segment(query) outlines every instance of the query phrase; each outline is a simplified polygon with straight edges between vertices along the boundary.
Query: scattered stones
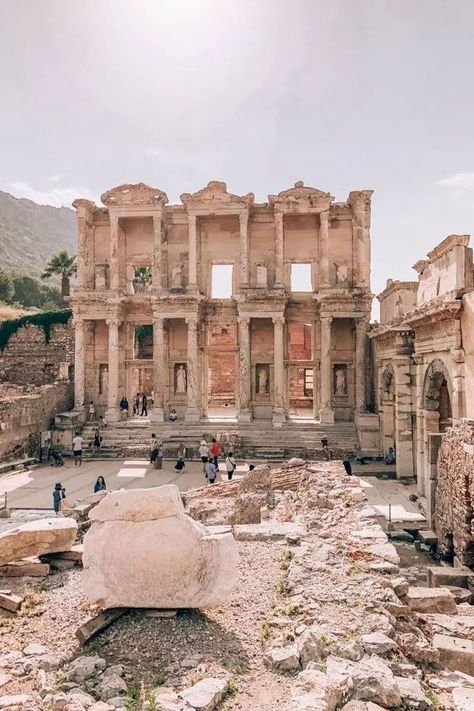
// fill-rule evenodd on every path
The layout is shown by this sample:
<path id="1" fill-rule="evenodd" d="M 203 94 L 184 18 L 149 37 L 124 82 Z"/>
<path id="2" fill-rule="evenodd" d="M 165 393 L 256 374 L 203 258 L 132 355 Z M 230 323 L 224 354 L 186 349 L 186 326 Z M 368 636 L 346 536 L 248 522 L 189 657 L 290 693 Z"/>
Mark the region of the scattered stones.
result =
<path id="1" fill-rule="evenodd" d="M 65 676 L 66 680 L 81 684 L 88 679 L 95 675 L 97 671 L 102 671 L 107 667 L 105 659 L 97 656 L 83 656 L 77 658 L 71 662 Z"/>
<path id="2" fill-rule="evenodd" d="M 32 696 L 28 694 L 20 694 L 18 695 L 14 695 L 0 696 L 0 709 L 4 709 L 17 707 L 21 707 L 32 702 L 33 700 Z"/>
<path id="3" fill-rule="evenodd" d="M 123 693 L 127 693 L 127 685 L 120 675 L 111 672 L 110 674 L 104 675 L 97 688 L 97 691 L 102 701 L 107 701 L 112 698 L 119 696 Z"/>
<path id="4" fill-rule="evenodd" d="M 431 708 L 431 702 L 428 701 L 418 680 L 411 678 L 395 676 L 395 678 L 404 706 L 411 710 L 419 709 L 423 711 Z"/>
<path id="5" fill-rule="evenodd" d="M 405 602 L 411 610 L 418 612 L 436 613 L 457 614 L 456 605 L 454 597 L 447 589 L 437 588 L 410 587 L 405 597 Z"/>
<path id="6" fill-rule="evenodd" d="M 391 580 L 391 585 L 395 593 L 399 597 L 404 597 L 408 592 L 409 588 L 409 584 L 405 577 L 396 577 Z"/>
<path id="7" fill-rule="evenodd" d="M 470 675 L 474 669 L 474 640 L 462 639 L 439 634 L 435 634 L 433 638 L 433 647 L 439 652 L 440 658 L 440 662 L 447 668 L 454 671 L 460 671 Z"/>
<path id="8" fill-rule="evenodd" d="M 299 673 L 292 687 L 291 694 L 291 705 L 289 711 L 334 711 L 338 703 L 342 697 L 342 691 L 337 685 L 333 685 L 327 675 L 318 670 L 307 669 Z"/>
<path id="9" fill-rule="evenodd" d="M 198 682 L 191 687 L 180 692 L 179 697 L 185 701 L 189 706 L 197 711 L 212 711 L 220 702 L 224 698 L 229 686 L 228 680 L 224 678 L 220 678 L 208 677 Z"/>
<path id="10" fill-rule="evenodd" d="M 297 646 L 293 644 L 282 647 L 269 649 L 266 653 L 264 659 L 265 665 L 269 668 L 276 671 L 292 671 L 300 668 L 300 659 Z"/>
<path id="11" fill-rule="evenodd" d="M 379 632 L 372 633 L 362 636 L 362 643 L 367 654 L 375 654 L 380 655 L 397 648 L 396 642 L 383 633 Z"/>
<path id="12" fill-rule="evenodd" d="M 61 517 L 34 520 L 0 534 L 0 566 L 25 558 L 51 552 L 69 550 L 74 543 L 77 531 L 77 524 L 72 520 Z"/>

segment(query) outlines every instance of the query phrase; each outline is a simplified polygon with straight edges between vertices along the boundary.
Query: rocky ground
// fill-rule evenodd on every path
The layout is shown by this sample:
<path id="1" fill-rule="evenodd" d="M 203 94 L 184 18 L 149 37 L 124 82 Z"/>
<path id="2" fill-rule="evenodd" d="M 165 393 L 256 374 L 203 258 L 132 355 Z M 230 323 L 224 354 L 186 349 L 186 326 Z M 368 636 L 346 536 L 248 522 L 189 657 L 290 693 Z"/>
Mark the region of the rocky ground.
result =
<path id="1" fill-rule="evenodd" d="M 175 711 L 210 710 L 295 711 L 361 711 L 425 709 L 467 711 L 474 708 L 473 649 L 474 617 L 468 590 L 420 587 L 420 575 L 406 547 L 407 575 L 401 567 L 397 550 L 387 539 L 355 478 L 345 477 L 338 462 L 307 465 L 297 460 L 277 471 L 259 470 L 241 482 L 221 485 L 184 494 L 187 511 L 213 525 L 232 526 L 240 552 L 239 583 L 224 607 L 205 611 L 180 611 L 174 619 L 147 618 L 141 610 L 127 613 L 81 649 L 74 636 L 75 629 L 92 615 L 81 593 L 81 570 L 76 568 L 55 575 L 36 585 L 31 580 L 19 582 L 32 592 L 20 615 L 0 620 L 0 708 L 52 711 L 112 711 L 117 708 Z M 462 646 L 450 653 L 445 638 Z"/>

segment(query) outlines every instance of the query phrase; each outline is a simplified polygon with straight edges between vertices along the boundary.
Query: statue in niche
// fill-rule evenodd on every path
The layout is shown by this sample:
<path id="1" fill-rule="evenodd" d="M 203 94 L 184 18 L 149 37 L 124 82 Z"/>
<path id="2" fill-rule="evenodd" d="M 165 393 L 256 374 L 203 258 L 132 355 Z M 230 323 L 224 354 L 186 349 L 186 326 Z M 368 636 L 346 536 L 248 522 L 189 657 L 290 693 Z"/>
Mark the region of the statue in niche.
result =
<path id="1" fill-rule="evenodd" d="M 126 267 L 126 277 L 127 289 L 127 293 L 131 294 L 135 293 L 134 283 L 135 275 L 135 266 L 128 264 Z"/>
<path id="2" fill-rule="evenodd" d="M 347 396 L 347 369 L 345 365 L 337 365 L 334 369 L 334 394 L 337 396 Z"/>
<path id="3" fill-rule="evenodd" d="M 335 265 L 336 269 L 336 284 L 342 284 L 347 282 L 348 276 L 348 268 L 345 262 L 340 263 Z"/>
<path id="4" fill-rule="evenodd" d="M 261 395 L 264 394 L 268 394 L 268 365 L 258 365 L 257 368 L 257 394 Z"/>
<path id="5" fill-rule="evenodd" d="M 175 366 L 175 394 L 185 394 L 187 390 L 187 378 L 186 365 L 182 363 Z"/>
<path id="6" fill-rule="evenodd" d="M 95 267 L 95 288 L 99 290 L 107 288 L 107 265 L 100 265 Z"/>
<path id="7" fill-rule="evenodd" d="M 101 395 L 108 395 L 108 364 L 100 364 L 100 376 L 99 391 Z"/>
<path id="8" fill-rule="evenodd" d="M 182 288 L 183 272 L 183 264 L 181 263 L 174 266 L 172 270 L 171 277 L 171 288 L 180 289 Z"/>
<path id="9" fill-rule="evenodd" d="M 256 273 L 257 287 L 262 287 L 267 288 L 267 267 L 262 264 L 257 264 Z"/>

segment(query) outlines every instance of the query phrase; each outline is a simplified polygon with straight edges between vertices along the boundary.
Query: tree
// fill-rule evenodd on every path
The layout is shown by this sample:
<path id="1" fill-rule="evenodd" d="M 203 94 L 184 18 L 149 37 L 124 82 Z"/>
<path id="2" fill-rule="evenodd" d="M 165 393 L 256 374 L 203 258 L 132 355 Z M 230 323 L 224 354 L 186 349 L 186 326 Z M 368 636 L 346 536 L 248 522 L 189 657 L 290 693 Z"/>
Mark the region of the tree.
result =
<path id="1" fill-rule="evenodd" d="M 13 301 L 25 307 L 40 307 L 42 301 L 41 286 L 40 282 L 36 279 L 27 275 L 17 274 L 13 276 L 14 292 Z"/>
<path id="2" fill-rule="evenodd" d="M 75 255 L 69 255 L 66 250 L 62 250 L 51 256 L 42 275 L 41 279 L 48 279 L 55 275 L 61 276 L 61 295 L 64 297 L 70 295 L 70 279 L 76 272 L 77 268 L 75 262 L 76 258 Z"/>
<path id="3" fill-rule="evenodd" d="M 7 303 L 11 301 L 14 294 L 14 284 L 13 279 L 10 273 L 2 270 L 0 270 L 0 301 Z"/>

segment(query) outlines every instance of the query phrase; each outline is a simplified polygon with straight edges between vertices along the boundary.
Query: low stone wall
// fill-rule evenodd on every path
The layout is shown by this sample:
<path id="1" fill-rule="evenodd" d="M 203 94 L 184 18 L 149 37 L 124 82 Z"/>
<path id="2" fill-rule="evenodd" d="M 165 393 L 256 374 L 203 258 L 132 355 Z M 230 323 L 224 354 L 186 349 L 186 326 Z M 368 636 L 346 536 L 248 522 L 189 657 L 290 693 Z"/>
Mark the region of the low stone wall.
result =
<path id="1" fill-rule="evenodd" d="M 19 456 L 28 455 L 36 455 L 39 450 L 41 432 L 47 430 L 52 418 L 60 411 L 71 409 L 73 402 L 73 385 L 66 380 L 52 384 L 35 387 L 23 388 L 5 385 L 0 386 L 0 459 L 20 448 L 24 443 L 25 449 L 19 452 Z"/>
<path id="2" fill-rule="evenodd" d="M 442 553 L 449 555 L 454 545 L 454 553 L 464 565 L 474 566 L 474 518 L 473 514 L 474 496 L 474 420 L 464 420 L 449 430 L 443 435 L 438 457 L 435 503 L 434 526 L 439 540 L 439 548 Z"/>

